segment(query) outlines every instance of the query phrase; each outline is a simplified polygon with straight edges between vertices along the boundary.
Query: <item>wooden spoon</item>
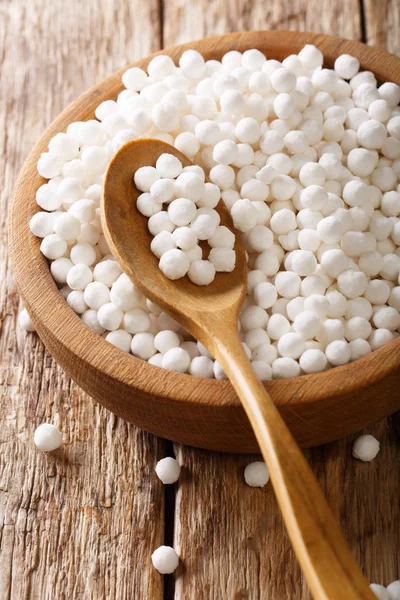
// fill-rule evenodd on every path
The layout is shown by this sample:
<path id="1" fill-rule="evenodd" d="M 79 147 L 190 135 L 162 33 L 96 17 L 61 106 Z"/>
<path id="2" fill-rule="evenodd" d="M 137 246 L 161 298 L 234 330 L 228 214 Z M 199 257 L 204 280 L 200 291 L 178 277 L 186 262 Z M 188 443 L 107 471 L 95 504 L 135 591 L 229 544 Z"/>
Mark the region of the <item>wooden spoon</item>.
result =
<path id="1" fill-rule="evenodd" d="M 236 236 L 235 248 L 237 257 L 235 270 L 231 273 L 218 273 L 212 285 L 202 287 L 195 285 L 186 277 L 177 281 L 168 280 L 158 267 L 158 260 L 150 250 L 151 235 L 147 227 L 147 218 L 140 214 L 136 207 L 136 200 L 139 194 L 133 182 L 134 171 L 143 166 L 154 165 L 161 154 L 167 152 L 179 158 L 184 166 L 192 164 L 188 158 L 167 143 L 153 139 L 128 142 L 116 153 L 109 166 L 106 174 L 101 208 L 103 229 L 110 249 L 124 271 L 134 281 L 147 297 L 160 306 L 206 347 L 221 364 L 242 402 L 269 470 L 273 486 L 294 548 L 314 598 L 320 600 L 374 600 L 374 596 L 347 546 L 309 466 L 262 384 L 257 378 L 243 349 L 237 330 L 237 320 L 247 288 L 247 267 L 240 235 Z M 234 230 L 229 214 L 220 201 L 218 208 L 222 224 Z"/>

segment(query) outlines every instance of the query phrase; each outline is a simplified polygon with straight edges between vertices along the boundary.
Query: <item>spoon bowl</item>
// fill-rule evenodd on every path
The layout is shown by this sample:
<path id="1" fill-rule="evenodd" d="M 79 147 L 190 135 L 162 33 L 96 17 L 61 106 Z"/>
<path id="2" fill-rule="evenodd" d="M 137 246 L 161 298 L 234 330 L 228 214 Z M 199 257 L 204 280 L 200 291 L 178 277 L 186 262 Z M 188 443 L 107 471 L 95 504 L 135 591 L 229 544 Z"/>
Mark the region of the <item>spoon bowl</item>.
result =
<path id="1" fill-rule="evenodd" d="M 148 218 L 141 214 L 136 206 L 136 200 L 140 194 L 133 182 L 133 176 L 136 170 L 144 166 L 155 166 L 155 159 L 163 153 L 172 154 L 179 159 L 184 167 L 193 164 L 186 156 L 172 146 L 162 141 L 153 139 L 139 139 L 127 143 L 119 150 L 110 163 L 106 174 L 102 202 L 102 226 L 109 246 L 113 254 L 118 260 L 125 273 L 129 275 L 148 298 L 160 305 L 191 334 L 204 343 L 204 331 L 198 322 L 203 322 L 206 314 L 215 319 L 216 315 L 229 322 L 232 327 L 236 327 L 236 321 L 247 289 L 247 265 L 241 237 L 236 235 L 235 239 L 236 265 L 232 273 L 218 273 L 212 284 L 205 286 L 198 286 L 185 277 L 175 281 L 169 280 L 158 267 L 158 259 L 150 250 L 150 244 L 153 238 L 147 227 Z M 219 213 L 222 224 L 234 232 L 231 218 L 221 199 L 216 209 Z"/>

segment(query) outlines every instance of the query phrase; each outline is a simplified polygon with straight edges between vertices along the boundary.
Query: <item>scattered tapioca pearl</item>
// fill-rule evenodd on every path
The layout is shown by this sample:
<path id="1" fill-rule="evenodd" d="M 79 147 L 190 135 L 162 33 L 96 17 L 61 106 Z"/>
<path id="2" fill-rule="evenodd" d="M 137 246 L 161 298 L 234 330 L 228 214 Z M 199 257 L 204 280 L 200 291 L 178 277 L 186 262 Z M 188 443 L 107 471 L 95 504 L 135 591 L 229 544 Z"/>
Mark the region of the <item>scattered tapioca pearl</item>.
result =
<path id="1" fill-rule="evenodd" d="M 176 482 L 179 478 L 181 469 L 179 464 L 177 460 L 171 457 L 167 457 L 157 462 L 155 470 L 158 477 L 164 484 L 171 484 Z"/>
<path id="2" fill-rule="evenodd" d="M 34 442 L 37 448 L 45 452 L 49 452 L 53 451 L 57 449 L 61 446 L 62 442 L 62 435 L 59 429 L 55 426 L 51 424 L 47 423 L 43 423 L 36 428 L 34 435 Z"/>
<path id="3" fill-rule="evenodd" d="M 151 557 L 154 568 L 161 574 L 170 574 L 175 571 L 179 564 L 179 557 L 175 550 L 171 547 L 167 546 L 161 546 L 153 552 Z"/>
<path id="4" fill-rule="evenodd" d="M 122 78 L 126 88 L 116 99 L 103 102 L 95 111 L 97 120 L 70 124 L 66 133 L 57 134 L 38 162 L 38 172 L 49 180 L 37 190 L 36 199 L 41 210 L 31 219 L 30 231 L 41 239 L 41 250 L 50 262 L 51 272 L 64 298 L 85 324 L 119 348 L 126 349 L 143 359 L 200 377 L 227 377 L 211 355 L 191 341 L 183 341 L 180 325 L 147 300 L 119 268 L 111 254 L 102 231 L 99 204 L 106 165 L 123 143 L 140 136 L 159 138 L 182 150 L 195 164 L 184 169 L 178 159 L 167 153 L 137 174 L 136 181 L 141 192 L 136 207 L 148 219 L 153 251 L 171 277 L 187 276 L 198 285 L 208 285 L 221 270 L 233 270 L 235 235 L 242 235 L 249 270 L 247 294 L 239 320 L 240 332 L 260 379 L 296 377 L 356 360 L 396 338 L 400 327 L 400 188 L 400 147 L 399 86 L 389 81 L 379 86 L 372 72 L 359 72 L 358 60 L 346 54 L 337 58 L 333 70 L 322 69 L 323 55 L 316 47 L 309 45 L 281 62 L 265 58 L 258 50 L 228 52 L 220 61 L 205 61 L 198 52 L 189 51 L 181 57 L 180 72 L 169 57 L 158 57 L 149 63 L 149 74 L 138 68 L 128 69 Z M 221 225 L 216 210 L 220 197 L 231 214 L 237 233 Z M 166 332 L 166 347 L 158 335 Z M 200 241 L 211 247 L 203 252 Z"/>
<path id="5" fill-rule="evenodd" d="M 371 435 L 363 435 L 356 440 L 353 446 L 352 452 L 354 457 L 365 462 L 369 462 L 373 460 L 377 455 L 380 449 L 380 444 L 378 440 Z"/>
<path id="6" fill-rule="evenodd" d="M 268 483 L 269 479 L 269 473 L 267 468 L 264 462 L 260 461 L 256 461 L 246 466 L 244 470 L 244 477 L 245 481 L 249 486 L 254 487 L 264 487 Z"/>
<path id="7" fill-rule="evenodd" d="M 26 309 L 24 309 L 19 313 L 18 318 L 18 323 L 19 327 L 20 327 L 26 331 L 31 332 L 32 332 L 36 331 L 34 326 L 28 313 Z"/>

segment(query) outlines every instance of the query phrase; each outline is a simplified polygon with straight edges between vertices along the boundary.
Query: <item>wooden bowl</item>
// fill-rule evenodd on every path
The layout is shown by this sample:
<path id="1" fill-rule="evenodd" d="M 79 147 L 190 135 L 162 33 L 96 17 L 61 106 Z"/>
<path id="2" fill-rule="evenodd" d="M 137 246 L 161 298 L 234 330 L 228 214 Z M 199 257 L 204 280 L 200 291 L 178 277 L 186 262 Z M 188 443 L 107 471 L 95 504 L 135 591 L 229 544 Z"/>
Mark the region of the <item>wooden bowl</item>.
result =
<path id="1" fill-rule="evenodd" d="M 49 140 L 59 131 L 64 131 L 70 122 L 94 118 L 94 109 L 103 100 L 115 98 L 122 89 L 121 76 L 126 67 L 89 90 L 68 107 L 49 127 L 26 160 L 16 185 L 9 220 L 10 253 L 19 290 L 39 335 L 52 355 L 72 378 L 95 399 L 121 417 L 152 433 L 186 444 L 209 449 L 234 452 L 257 452 L 258 448 L 243 409 L 228 381 L 205 380 L 160 369 L 119 350 L 88 329 L 66 303 L 51 276 L 46 259 L 39 251 L 39 240 L 30 233 L 29 221 L 38 208 L 35 199 L 36 190 L 45 181 L 37 174 L 36 165 L 41 152 L 46 151 Z M 357 361 L 322 373 L 266 383 L 267 388 L 298 442 L 304 446 L 318 445 L 356 431 L 393 412 L 400 407 L 400 337 L 382 348 Z M 400 84 L 400 59 L 381 50 L 335 37 L 308 33 L 261 31 L 217 36 L 162 50 L 176 61 L 185 49 L 195 48 L 208 59 L 220 59 L 228 50 L 258 48 L 269 57 L 281 60 L 290 54 L 296 53 L 307 43 L 315 44 L 324 54 L 327 66 L 332 66 L 338 54 L 348 53 L 358 58 L 363 70 L 372 70 L 380 81 L 390 80 Z M 152 56 L 130 65 L 145 68 Z"/>

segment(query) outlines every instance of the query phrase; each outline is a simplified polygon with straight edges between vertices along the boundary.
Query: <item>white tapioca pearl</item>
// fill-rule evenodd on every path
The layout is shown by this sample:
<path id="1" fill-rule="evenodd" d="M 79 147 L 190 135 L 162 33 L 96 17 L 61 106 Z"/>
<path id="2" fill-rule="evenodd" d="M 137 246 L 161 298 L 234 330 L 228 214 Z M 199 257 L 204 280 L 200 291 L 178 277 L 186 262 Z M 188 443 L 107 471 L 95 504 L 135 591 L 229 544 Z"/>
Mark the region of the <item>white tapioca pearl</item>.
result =
<path id="1" fill-rule="evenodd" d="M 85 302 L 89 308 L 94 310 L 98 310 L 105 304 L 110 303 L 110 295 L 108 287 L 103 283 L 95 281 L 97 282 L 88 283 L 84 290 L 84 298 Z M 82 266 L 81 264 L 76 266 Z"/>
<path id="2" fill-rule="evenodd" d="M 390 331 L 394 331 L 399 328 L 400 324 L 400 315 L 398 311 L 394 308 L 389 306 L 384 306 L 378 308 L 375 312 L 372 319 L 375 327 L 380 328 L 387 329 Z"/>
<path id="3" fill-rule="evenodd" d="M 395 286 L 397 287 L 392 288 L 390 292 L 388 304 L 392 307 L 399 311 L 400 307 L 400 286 Z"/>
<path id="4" fill-rule="evenodd" d="M 388 284 L 384 281 L 376 279 L 369 282 L 365 291 L 364 295 L 372 304 L 381 305 L 386 303 L 389 297 L 390 292 L 390 288 Z"/>
<path id="5" fill-rule="evenodd" d="M 268 282 L 261 282 L 255 286 L 254 291 L 254 298 L 256 303 L 260 306 L 265 309 L 269 308 L 274 305 L 276 301 L 278 296 L 276 288 L 274 285 Z"/>
<path id="6" fill-rule="evenodd" d="M 269 317 L 266 311 L 259 306 L 253 305 L 247 307 L 243 309 L 240 315 L 240 322 L 243 328 L 246 330 L 257 328 L 265 328 L 268 322 Z"/>
<path id="7" fill-rule="evenodd" d="M 282 247 L 286 250 L 292 251 L 297 249 L 299 248 L 298 241 L 298 236 L 299 232 L 298 230 L 294 230 L 285 235 L 280 235 L 279 238 L 279 242 Z"/>
<path id="8" fill-rule="evenodd" d="M 389 191 L 384 194 L 382 198 L 381 205 L 381 209 L 384 215 L 388 217 L 397 217 L 400 213 L 400 193 L 393 191 Z"/>
<path id="9" fill-rule="evenodd" d="M 387 329 L 383 328 L 379 328 L 374 330 L 373 330 L 368 340 L 370 344 L 373 351 L 379 348 L 388 343 L 394 339 L 393 333 Z"/>
<path id="10" fill-rule="evenodd" d="M 280 261 L 278 257 L 274 255 L 271 255 L 271 249 L 268 249 L 257 256 L 255 263 L 255 268 L 262 271 L 266 276 L 271 277 L 276 274 L 279 270 L 280 266 Z"/>
<path id="11" fill-rule="evenodd" d="M 310 209 L 303 209 L 298 212 L 296 217 L 297 223 L 299 229 L 316 229 L 318 222 L 323 219 L 322 213 L 318 211 L 314 211 Z"/>
<path id="12" fill-rule="evenodd" d="M 378 121 L 371 119 L 367 120 L 369 121 L 364 121 L 359 127 L 357 131 L 358 140 L 360 144 L 366 148 L 371 149 L 380 149 L 383 143 L 387 136 L 387 131 L 384 125 Z"/>
<path id="13" fill-rule="evenodd" d="M 296 250 L 291 261 L 291 269 L 296 273 L 301 276 L 305 276 L 310 275 L 314 272 L 317 265 L 316 259 L 313 253 L 309 251 L 303 250 Z"/>
<path id="14" fill-rule="evenodd" d="M 305 342 L 303 338 L 298 334 L 294 332 L 289 332 L 284 334 L 279 338 L 278 345 L 278 351 L 281 356 L 295 359 L 300 357 L 305 350 Z"/>
<path id="15" fill-rule="evenodd" d="M 383 267 L 380 272 L 380 275 L 384 278 L 390 281 L 397 281 L 399 275 L 400 269 L 400 257 L 395 254 L 388 253 L 383 258 Z"/>
<path id="16" fill-rule="evenodd" d="M 395 172 L 391 167 L 387 166 L 379 166 L 371 173 L 371 181 L 377 188 L 383 192 L 390 191 L 396 186 L 397 176 Z"/>
<path id="17" fill-rule="evenodd" d="M 295 377 L 300 375 L 300 368 L 299 363 L 295 360 L 289 357 L 282 357 L 275 360 L 272 365 L 272 373 L 274 379 L 285 379 Z"/>
<path id="18" fill-rule="evenodd" d="M 250 230 L 247 236 L 246 240 L 251 249 L 257 252 L 262 252 L 268 249 L 272 246 L 274 240 L 272 231 L 267 227 L 263 225 L 257 225 L 252 229 Z"/>
<path id="19" fill-rule="evenodd" d="M 287 316 L 286 307 L 290 299 L 286 298 L 278 298 L 278 299 L 271 309 L 271 311 L 272 315 L 279 314 L 287 318 Z"/>
<path id="20" fill-rule="evenodd" d="M 282 209 L 275 212 L 271 218 L 270 222 L 270 226 L 273 232 L 280 234 L 285 234 L 296 229 L 296 218 L 294 212 L 288 209 Z"/>
<path id="21" fill-rule="evenodd" d="M 373 312 L 371 304 L 366 298 L 358 297 L 352 300 L 348 300 L 346 308 L 345 316 L 347 319 L 351 318 L 355 316 L 361 316 L 367 320 L 371 319 Z"/>
<path id="22" fill-rule="evenodd" d="M 299 247 L 303 250 L 307 250 L 312 252 L 316 252 L 321 242 L 321 240 L 316 230 L 314 229 L 302 229 L 298 235 L 298 241 Z"/>
<path id="23" fill-rule="evenodd" d="M 321 264 L 322 268 L 327 275 L 331 277 L 336 278 L 344 271 L 348 268 L 349 261 L 347 256 L 342 250 L 338 249 L 333 249 L 325 251 L 321 258 Z"/>
<path id="24" fill-rule="evenodd" d="M 367 251 L 367 242 L 364 233 L 356 231 L 347 231 L 343 236 L 341 242 L 341 246 L 344 252 L 349 256 L 353 257 L 357 257 Z"/>
<path id="25" fill-rule="evenodd" d="M 394 137 L 398 139 L 400 139 L 400 115 L 397 114 L 391 118 L 387 124 L 387 129 L 389 134 Z"/>
<path id="26" fill-rule="evenodd" d="M 283 315 L 276 313 L 271 316 L 268 322 L 267 329 L 267 333 L 270 338 L 274 340 L 278 340 L 281 336 L 289 332 L 290 332 L 290 323 Z"/>
<path id="27" fill-rule="evenodd" d="M 281 152 L 277 152 L 269 156 L 267 160 L 267 166 L 275 168 L 279 174 L 287 175 L 290 173 L 292 166 L 292 162 L 289 156 Z"/>
<path id="28" fill-rule="evenodd" d="M 332 366 L 337 366 L 342 365 L 348 363 L 351 359 L 351 350 L 349 345 L 347 341 L 343 340 L 334 340 L 326 346 L 325 353 L 327 358 L 329 362 Z"/>
<path id="29" fill-rule="evenodd" d="M 318 163 L 323 169 L 327 178 L 332 179 L 336 179 L 341 178 L 342 168 L 343 166 L 341 160 L 334 154 L 325 153 L 321 157 Z"/>
<path id="30" fill-rule="evenodd" d="M 325 204 L 328 200 L 328 196 L 324 188 L 318 185 L 310 185 L 304 189 L 301 193 L 301 201 L 305 208 L 310 210 L 317 211 L 321 209 Z"/>
<path id="31" fill-rule="evenodd" d="M 305 298 L 304 307 L 305 310 L 314 313 L 317 317 L 322 318 L 326 317 L 330 307 L 328 299 L 324 296 L 320 294 L 312 294 Z"/>
<path id="32" fill-rule="evenodd" d="M 362 357 L 370 353 L 372 349 L 368 341 L 364 339 L 355 339 L 349 342 L 351 353 L 351 361 L 357 360 Z"/>
<path id="33" fill-rule="evenodd" d="M 286 175 L 280 175 L 272 181 L 271 187 L 271 191 L 274 198 L 281 201 L 290 200 L 288 199 L 292 198 L 296 190 L 296 184 L 294 180 L 290 177 Z"/>
<path id="34" fill-rule="evenodd" d="M 262 361 L 270 365 L 277 359 L 278 353 L 276 348 L 272 344 L 268 342 L 269 343 L 263 343 L 254 348 L 252 352 L 252 361 Z"/>
<path id="35" fill-rule="evenodd" d="M 344 79 L 350 79 L 355 76 L 358 72 L 360 67 L 359 61 L 355 58 L 347 54 L 343 54 L 336 59 L 334 64 L 334 68 L 338 76 Z"/>
<path id="36" fill-rule="evenodd" d="M 299 296 L 289 301 L 286 307 L 286 310 L 288 318 L 292 321 L 294 321 L 297 316 L 304 311 L 304 298 L 300 296 Z"/>
<path id="37" fill-rule="evenodd" d="M 275 113 L 279 119 L 288 119 L 296 112 L 296 107 L 294 101 L 288 93 L 279 93 L 273 101 L 273 109 Z"/>
<path id="38" fill-rule="evenodd" d="M 334 103 L 332 96 L 328 92 L 319 90 L 311 99 L 311 105 L 318 107 L 322 112 L 326 111 L 329 107 L 333 105 Z"/>
<path id="39" fill-rule="evenodd" d="M 307 162 L 300 170 L 299 175 L 299 179 L 303 186 L 322 186 L 326 179 L 326 174 L 324 168 L 320 164 L 312 162 Z"/>
<path id="40" fill-rule="evenodd" d="M 226 190 L 232 187 L 234 183 L 235 179 L 235 172 L 231 167 L 227 165 L 223 165 L 219 164 L 211 168 L 209 175 L 210 181 L 216 185 L 222 190 Z M 257 170 L 257 167 L 254 167 L 254 170 Z"/>
<path id="41" fill-rule="evenodd" d="M 318 223 L 317 228 L 317 232 L 321 240 L 326 243 L 332 244 L 337 242 L 341 239 L 343 231 L 342 225 L 340 221 L 334 216 L 328 216 L 323 219 Z"/>
<path id="42" fill-rule="evenodd" d="M 344 335 L 344 325 L 341 319 L 337 319 L 327 318 L 321 322 L 321 326 L 319 331 L 316 336 L 316 338 L 324 347 L 335 340 L 339 340 L 343 339 Z"/>
<path id="43" fill-rule="evenodd" d="M 362 317 L 357 316 L 351 318 L 345 322 L 345 335 L 346 339 L 350 342 L 359 339 L 367 340 L 371 334 L 372 330 L 371 324 L 367 320 Z"/>
<path id="44" fill-rule="evenodd" d="M 319 317 L 310 311 L 305 311 L 298 313 L 294 319 L 293 327 L 297 334 L 301 336 L 305 339 L 309 339 L 314 337 L 318 332 L 320 330 L 321 324 Z M 303 302 L 303 308 L 304 306 L 304 300 Z"/>
<path id="45" fill-rule="evenodd" d="M 239 231 L 248 232 L 256 226 L 257 222 L 257 212 L 249 199 L 239 199 L 233 204 L 231 211 L 231 215 L 235 226 Z"/>
<path id="46" fill-rule="evenodd" d="M 256 179 L 250 179 L 242 185 L 240 192 L 242 198 L 247 198 L 253 201 L 266 201 L 269 195 L 269 188 L 267 184 L 263 182 Z"/>
<path id="47" fill-rule="evenodd" d="M 347 300 L 344 295 L 336 290 L 331 290 L 326 293 L 326 297 L 329 303 L 329 312 L 327 313 L 327 317 L 332 318 L 340 318 L 345 314 L 347 305 Z"/>
<path id="48" fill-rule="evenodd" d="M 284 138 L 279 132 L 272 129 L 268 129 L 263 135 L 260 140 L 260 149 L 266 154 L 270 155 L 281 152 L 284 147 Z"/>
<path id="49" fill-rule="evenodd" d="M 283 271 L 277 274 L 275 278 L 275 286 L 277 290 L 280 295 L 286 298 L 293 298 L 299 295 L 300 289 L 301 279 L 296 273 Z"/>
<path id="50" fill-rule="evenodd" d="M 339 291 L 349 299 L 353 299 L 359 296 L 363 295 L 366 289 L 368 282 L 366 275 L 362 272 L 360 272 L 349 269 L 343 272 L 338 276 L 337 281 Z"/>
<path id="51" fill-rule="evenodd" d="M 247 331 L 243 339 L 246 344 L 250 350 L 254 350 L 257 347 L 262 344 L 269 344 L 270 340 L 268 335 L 265 330 L 260 328 L 257 328 L 252 330 Z"/>
<path id="52" fill-rule="evenodd" d="M 146 192 L 139 195 L 136 201 L 136 206 L 140 213 L 147 217 L 150 217 L 158 212 L 162 211 L 162 204 L 158 204 L 154 203 L 149 192 Z"/>

